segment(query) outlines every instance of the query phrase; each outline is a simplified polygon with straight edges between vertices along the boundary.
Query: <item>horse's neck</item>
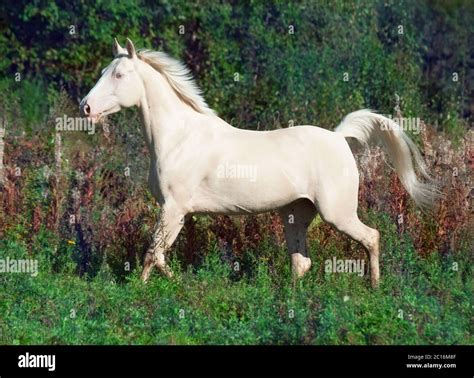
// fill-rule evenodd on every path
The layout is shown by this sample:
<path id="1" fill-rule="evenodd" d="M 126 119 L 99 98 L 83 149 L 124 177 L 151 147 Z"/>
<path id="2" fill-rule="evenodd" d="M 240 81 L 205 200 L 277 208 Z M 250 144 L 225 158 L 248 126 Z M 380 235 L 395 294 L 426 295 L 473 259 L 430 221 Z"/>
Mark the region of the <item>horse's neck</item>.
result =
<path id="1" fill-rule="evenodd" d="M 142 131 L 150 153 L 151 160 L 153 165 L 159 165 L 163 159 L 177 144 L 181 135 L 187 131 L 185 130 L 190 124 L 189 120 L 193 111 L 188 106 L 181 102 L 164 78 L 150 67 L 148 69 L 144 68 L 142 72 L 142 76 L 145 89 L 145 96 L 140 100 L 139 108 L 142 124 Z"/>

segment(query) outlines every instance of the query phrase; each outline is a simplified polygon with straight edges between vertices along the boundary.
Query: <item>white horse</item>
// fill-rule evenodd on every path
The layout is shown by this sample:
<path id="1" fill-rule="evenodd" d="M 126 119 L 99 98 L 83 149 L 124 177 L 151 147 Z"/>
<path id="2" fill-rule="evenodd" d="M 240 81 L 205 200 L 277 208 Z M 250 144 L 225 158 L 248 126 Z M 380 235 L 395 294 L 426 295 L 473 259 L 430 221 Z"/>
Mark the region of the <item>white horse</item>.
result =
<path id="1" fill-rule="evenodd" d="M 404 186 L 416 203 L 423 206 L 431 205 L 436 196 L 436 188 L 430 183 L 421 183 L 416 177 L 412 156 L 421 173 L 429 179 L 417 148 L 401 129 L 391 120 L 368 110 L 361 110 L 348 114 L 334 132 L 313 126 L 300 126 L 270 131 L 251 131 L 234 128 L 216 115 L 207 105 L 186 67 L 164 53 L 147 50 L 136 51 L 132 42 L 128 39 L 124 49 L 114 40 L 114 60 L 102 72 L 102 77 L 80 104 L 81 113 L 93 122 L 124 107 L 137 106 L 141 117 L 142 129 L 150 155 L 149 185 L 152 193 L 161 207 L 160 218 L 154 234 L 153 242 L 145 257 L 142 278 L 146 282 L 154 265 L 168 276 L 173 275 L 164 257 L 183 226 L 185 217 L 191 214 L 253 214 L 278 209 L 283 219 L 286 239 L 294 275 L 301 278 L 311 267 L 306 244 L 306 231 L 312 220 L 318 212 L 324 220 L 363 245 L 369 253 L 372 286 L 377 286 L 379 279 L 379 232 L 362 223 L 357 216 L 359 178 L 357 166 L 346 138 L 353 137 L 365 144 L 374 141 L 382 142 Z"/>

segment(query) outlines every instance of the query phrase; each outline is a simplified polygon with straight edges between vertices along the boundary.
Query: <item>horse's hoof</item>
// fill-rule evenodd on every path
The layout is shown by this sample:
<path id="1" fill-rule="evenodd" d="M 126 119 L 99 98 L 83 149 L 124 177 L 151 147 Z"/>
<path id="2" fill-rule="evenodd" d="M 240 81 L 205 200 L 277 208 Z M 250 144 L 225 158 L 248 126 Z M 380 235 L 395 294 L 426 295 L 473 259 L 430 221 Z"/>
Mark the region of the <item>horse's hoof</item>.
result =
<path id="1" fill-rule="evenodd" d="M 141 279 L 143 283 L 146 283 L 147 282 L 149 278 L 150 272 L 151 269 L 144 268 L 143 273 L 142 271 Z"/>
<path id="2" fill-rule="evenodd" d="M 304 276 L 306 272 L 308 272 L 311 266 L 311 261 L 309 257 L 304 256 L 299 253 L 294 253 L 296 254 L 292 254 L 292 267 L 293 273 L 296 278 L 300 278 Z"/>

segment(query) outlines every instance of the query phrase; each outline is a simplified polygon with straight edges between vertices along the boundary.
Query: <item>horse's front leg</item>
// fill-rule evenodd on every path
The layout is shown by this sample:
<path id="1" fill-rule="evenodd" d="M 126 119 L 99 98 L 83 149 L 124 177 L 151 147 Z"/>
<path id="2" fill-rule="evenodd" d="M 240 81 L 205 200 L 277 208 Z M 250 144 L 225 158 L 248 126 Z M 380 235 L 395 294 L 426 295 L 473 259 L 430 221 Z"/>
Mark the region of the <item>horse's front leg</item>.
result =
<path id="1" fill-rule="evenodd" d="M 170 249 L 184 224 L 184 214 L 175 207 L 165 206 L 161 210 L 159 220 L 153 236 L 153 241 L 145 256 L 144 263 L 144 267 L 141 278 L 145 282 L 147 281 L 154 265 L 163 273 L 168 277 L 172 277 L 172 272 L 169 266 L 167 265 L 165 257 L 166 252 Z"/>

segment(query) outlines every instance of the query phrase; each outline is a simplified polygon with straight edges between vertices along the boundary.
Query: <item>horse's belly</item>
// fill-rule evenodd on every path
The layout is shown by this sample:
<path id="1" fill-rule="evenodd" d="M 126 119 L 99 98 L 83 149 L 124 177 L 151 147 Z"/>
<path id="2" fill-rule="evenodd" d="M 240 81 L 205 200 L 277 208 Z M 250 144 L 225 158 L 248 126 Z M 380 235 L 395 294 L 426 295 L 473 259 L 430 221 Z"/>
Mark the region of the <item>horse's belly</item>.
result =
<path id="1" fill-rule="evenodd" d="M 243 214 L 265 212 L 279 208 L 299 198 L 311 198 L 307 192 L 308 186 L 307 184 L 308 176 L 297 179 L 292 178 L 293 175 L 277 174 L 266 174 L 263 171 L 259 176 L 258 169 L 254 176 L 243 177 L 230 174 L 226 177 L 218 176 L 195 192 L 192 199 L 192 207 L 193 212 L 202 213 Z"/>

